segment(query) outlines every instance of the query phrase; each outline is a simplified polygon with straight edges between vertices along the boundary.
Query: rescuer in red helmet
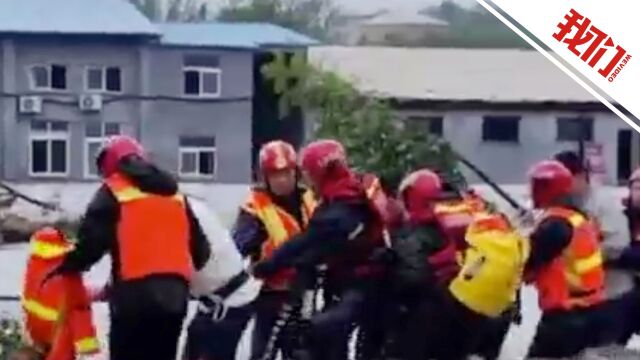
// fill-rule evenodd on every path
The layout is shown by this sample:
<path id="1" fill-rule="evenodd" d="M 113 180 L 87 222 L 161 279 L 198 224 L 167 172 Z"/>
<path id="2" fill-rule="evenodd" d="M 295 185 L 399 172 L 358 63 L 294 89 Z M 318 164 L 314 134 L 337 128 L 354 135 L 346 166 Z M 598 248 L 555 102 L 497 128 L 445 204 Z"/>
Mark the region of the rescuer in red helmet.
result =
<path id="1" fill-rule="evenodd" d="M 510 323 L 507 316 L 514 305 L 528 251 L 527 243 L 514 229 L 503 214 L 490 211 L 482 199 L 476 195 L 461 193 L 455 189 L 446 189 L 441 178 L 434 172 L 428 169 L 421 169 L 410 174 L 402 181 L 399 194 L 407 212 L 408 224 L 394 236 L 394 249 L 399 260 L 396 264 L 393 281 L 400 302 L 406 305 L 406 315 L 397 328 L 401 358 L 418 360 L 427 358 L 443 360 L 462 359 L 477 353 L 488 359 L 494 359 L 498 357 L 502 342 Z"/>
<path id="2" fill-rule="evenodd" d="M 210 255 L 209 244 L 192 212 L 186 199 L 178 190 L 177 182 L 171 175 L 161 170 L 149 161 L 142 146 L 134 139 L 127 136 L 114 136 L 107 140 L 98 154 L 97 165 L 103 182 L 88 207 L 78 231 L 78 243 L 74 250 L 68 253 L 60 266 L 48 276 L 48 280 L 57 275 L 72 274 L 87 271 L 108 252 L 112 257 L 112 283 L 109 295 L 111 324 L 110 337 L 110 358 L 116 360 L 145 359 L 175 360 L 183 320 L 186 314 L 189 295 L 189 283 L 194 271 L 203 267 Z"/>
<path id="3" fill-rule="evenodd" d="M 380 314 L 372 309 L 370 300 L 375 300 L 373 295 L 385 267 L 378 262 L 380 253 L 385 247 L 385 225 L 389 219 L 387 212 L 388 203 L 377 178 L 370 175 L 358 176 L 348 165 L 345 149 L 339 142 L 332 140 L 319 140 L 311 143 L 302 150 L 300 165 L 305 181 L 314 191 L 321 200 L 306 229 L 275 251 L 271 257 L 260 262 L 254 268 L 254 273 L 263 276 L 276 273 L 282 269 L 294 266 L 303 274 L 321 264 L 327 264 L 325 287 L 325 309 L 312 317 L 309 334 L 309 348 L 312 359 L 324 360 L 344 359 L 347 355 L 348 337 L 354 323 L 359 324 L 367 330 L 365 338 L 372 339 L 367 320 L 374 319 Z M 367 347 L 366 351 L 374 349 Z"/>
<path id="4" fill-rule="evenodd" d="M 264 144 L 259 153 L 259 161 L 261 182 L 251 190 L 249 197 L 241 208 L 232 232 L 233 237 L 243 257 L 249 257 L 253 263 L 269 258 L 275 250 L 294 236 L 307 228 L 316 204 L 313 193 L 298 185 L 297 154 L 292 145 L 280 140 L 276 140 Z M 258 359 L 262 357 L 270 335 L 278 317 L 279 310 L 287 298 L 294 272 L 290 269 L 283 270 L 265 277 L 263 289 L 256 303 L 256 320 L 252 348 L 252 359 Z M 285 359 L 290 357 L 291 346 L 285 341 L 290 337 L 282 336 L 278 345 L 284 352 Z"/>
<path id="5" fill-rule="evenodd" d="M 42 280 L 47 274 L 60 264 L 66 254 L 73 249 L 73 244 L 61 230 L 50 227 L 45 227 L 35 232 L 30 239 L 30 252 L 24 279 L 22 297 L 22 306 L 24 313 L 25 329 L 35 349 L 39 349 L 45 360 L 65 360 L 74 359 L 78 356 L 90 356 L 99 354 L 99 345 L 92 317 L 90 291 L 86 287 L 80 274 L 58 277 L 49 282 L 45 286 L 41 286 Z"/>
<path id="6" fill-rule="evenodd" d="M 542 311 L 542 317 L 533 343 L 529 351 L 529 357 L 559 358 L 571 357 L 590 347 L 597 346 L 606 340 L 601 337 L 607 326 L 602 320 L 601 315 L 605 298 L 603 261 L 596 227 L 589 217 L 576 206 L 572 196 L 573 181 L 571 172 L 558 161 L 543 161 L 534 165 L 529 173 L 531 192 L 534 207 L 543 211 L 542 220 L 538 223 L 530 236 L 532 252 L 527 265 L 528 275 L 538 290 L 540 307 Z"/>

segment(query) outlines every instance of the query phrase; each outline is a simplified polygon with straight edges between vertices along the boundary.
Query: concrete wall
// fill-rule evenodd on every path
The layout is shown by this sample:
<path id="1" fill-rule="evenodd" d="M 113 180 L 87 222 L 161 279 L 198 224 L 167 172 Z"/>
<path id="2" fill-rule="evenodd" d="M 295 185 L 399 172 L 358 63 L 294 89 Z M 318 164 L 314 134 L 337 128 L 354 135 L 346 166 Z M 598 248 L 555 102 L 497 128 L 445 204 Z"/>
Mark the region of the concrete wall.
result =
<path id="1" fill-rule="evenodd" d="M 69 132 L 69 154 L 68 161 L 69 175 L 63 180 L 85 180 L 85 122 L 90 121 L 117 122 L 121 124 L 121 132 L 138 137 L 162 166 L 171 171 L 178 172 L 178 145 L 180 136 L 215 136 L 217 143 L 217 174 L 215 181 L 229 183 L 242 183 L 250 181 L 251 163 L 251 134 L 253 82 L 253 55 L 249 52 L 241 52 L 159 47 L 128 41 L 104 41 L 98 37 L 81 40 L 61 38 L 28 38 L 3 40 L 0 55 L 0 88 L 4 93 L 21 94 L 32 92 L 30 84 L 30 66 L 38 64 L 59 64 L 67 66 L 67 90 L 41 94 L 44 101 L 42 113 L 37 115 L 17 114 L 16 98 L 0 97 L 0 177 L 12 180 L 29 180 L 29 139 L 31 119 L 67 121 Z M 85 68 L 92 65 L 120 67 L 122 74 L 122 91 L 118 96 L 147 96 L 152 98 L 146 101 L 131 98 L 110 102 L 110 95 L 104 95 L 103 111 L 96 113 L 81 112 L 78 106 L 78 96 L 85 93 Z M 221 72 L 221 96 L 217 99 L 188 99 L 183 96 L 183 67 L 185 54 L 202 54 L 219 56 Z M 171 97 L 170 101 L 156 97 Z"/>
<path id="2" fill-rule="evenodd" d="M 557 142 L 556 118 L 560 116 L 576 116 L 580 114 L 567 112 L 529 112 L 525 111 L 513 112 L 479 111 L 450 111 L 445 114 L 416 111 L 407 111 L 400 113 L 404 116 L 416 116 L 427 115 L 444 116 L 444 138 L 452 143 L 454 148 L 488 174 L 497 182 L 511 184 L 522 183 L 526 181 L 526 174 L 530 166 L 537 161 L 547 158 L 562 150 L 577 150 L 577 144 L 573 142 Z M 604 112 L 598 113 L 582 114 L 594 118 L 594 142 L 604 145 L 604 154 L 607 171 L 604 181 L 608 184 L 615 184 L 617 180 L 617 142 L 618 130 L 629 129 L 628 125 L 612 113 Z M 482 129 L 483 117 L 489 115 L 515 115 L 522 116 L 519 132 L 520 139 L 518 143 L 506 143 L 486 142 L 482 141 Z M 479 179 L 470 173 L 471 182 Z"/>
<path id="3" fill-rule="evenodd" d="M 175 96 L 181 93 L 183 86 L 182 70 L 184 54 L 199 54 L 216 55 L 220 57 L 221 77 L 222 81 L 221 98 L 213 101 L 195 102 L 156 101 L 149 104 L 142 128 L 142 138 L 144 143 L 153 154 L 154 158 L 172 171 L 178 171 L 179 140 L 180 136 L 212 136 L 216 138 L 217 156 L 217 173 L 214 181 L 225 183 L 248 183 L 251 178 L 251 134 L 253 81 L 252 63 L 253 59 L 251 53 L 210 51 L 181 49 L 167 49 L 155 48 L 150 61 L 150 89 L 159 95 Z"/>
<path id="4" fill-rule="evenodd" d="M 115 66 L 121 68 L 122 78 L 122 91 L 120 95 L 131 95 L 140 93 L 138 50 L 135 44 L 103 43 L 88 40 L 67 42 L 59 40 L 35 40 L 7 41 L 4 45 L 5 57 L 12 58 L 12 62 L 5 65 L 5 82 L 13 83 L 4 87 L 5 91 L 21 94 L 32 92 L 30 76 L 30 66 L 35 65 L 58 64 L 67 66 L 67 89 L 62 91 L 52 91 L 41 95 L 44 101 L 42 113 L 37 115 L 25 115 L 16 113 L 16 105 L 17 99 L 13 101 L 12 109 L 5 112 L 4 120 L 6 132 L 5 177 L 9 179 L 25 179 L 29 177 L 29 131 L 31 120 L 52 120 L 69 122 L 69 147 L 68 178 L 79 180 L 84 178 L 85 170 L 85 122 L 93 121 L 120 122 L 124 133 L 132 133 L 139 115 L 137 102 L 123 101 L 106 104 L 101 112 L 93 113 L 82 112 L 78 106 L 78 96 L 87 92 L 85 88 L 85 74 L 87 66 Z M 105 101 L 110 97 L 106 94 Z"/>

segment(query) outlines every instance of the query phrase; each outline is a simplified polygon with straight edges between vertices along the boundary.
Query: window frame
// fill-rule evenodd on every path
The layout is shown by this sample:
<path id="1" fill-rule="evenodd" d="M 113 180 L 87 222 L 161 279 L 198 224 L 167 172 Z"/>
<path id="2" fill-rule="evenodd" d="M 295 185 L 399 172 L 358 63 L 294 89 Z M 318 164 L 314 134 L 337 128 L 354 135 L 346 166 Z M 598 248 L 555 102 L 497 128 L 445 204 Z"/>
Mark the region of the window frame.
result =
<path id="1" fill-rule="evenodd" d="M 56 63 L 37 63 L 28 66 L 28 74 L 30 89 L 34 91 L 59 92 L 65 92 L 69 91 L 68 76 L 68 65 L 64 64 Z M 65 68 L 65 88 L 61 89 L 53 88 L 53 66 L 59 66 Z M 39 67 L 47 69 L 47 75 L 48 83 L 47 87 L 39 87 L 37 86 L 35 77 L 33 72 L 35 68 Z"/>
<path id="2" fill-rule="evenodd" d="M 217 174 L 218 168 L 217 146 L 179 146 L 178 153 L 178 173 L 180 178 L 197 180 L 210 179 L 215 179 Z M 211 152 L 213 155 L 213 174 L 202 174 L 200 167 L 200 157 L 202 152 Z M 196 153 L 196 163 L 197 167 L 195 172 L 183 172 L 183 155 Z"/>
<path id="3" fill-rule="evenodd" d="M 91 161 L 95 161 L 95 158 L 90 158 L 90 145 L 96 144 L 102 145 L 103 143 L 108 137 L 114 135 L 106 135 L 106 128 L 107 124 L 118 124 L 119 128 L 117 133 L 122 134 L 122 124 L 117 122 L 110 122 L 100 121 L 101 132 L 101 136 L 98 137 L 94 136 L 88 136 L 86 133 L 86 122 L 85 125 L 84 141 L 83 150 L 83 177 L 86 179 L 96 179 L 100 178 L 99 173 L 93 174 L 90 173 L 91 164 L 90 163 Z"/>
<path id="4" fill-rule="evenodd" d="M 445 116 L 443 115 L 410 115 L 406 117 L 406 123 L 411 125 L 418 126 L 422 131 L 426 131 L 429 135 L 441 138 L 444 138 L 445 134 L 444 128 Z M 432 132 L 434 124 L 438 124 L 440 129 L 440 133 Z"/>
<path id="5" fill-rule="evenodd" d="M 492 144 L 509 145 L 519 145 L 521 141 L 520 136 L 521 134 L 520 129 L 520 125 L 522 121 L 523 117 L 520 115 L 482 115 L 481 134 L 481 139 L 482 143 Z M 486 137 L 485 128 L 488 120 L 495 120 L 497 119 L 508 119 L 515 120 L 517 132 L 515 140 L 506 140 L 491 138 Z"/>
<path id="6" fill-rule="evenodd" d="M 595 118 L 592 116 L 581 116 L 579 115 L 575 116 L 555 116 L 556 124 L 556 142 L 563 143 L 574 143 L 582 140 L 578 139 L 560 139 L 560 124 L 569 121 L 573 121 L 578 122 L 582 125 L 586 122 L 588 122 L 590 126 L 588 133 L 589 137 L 581 141 L 587 142 L 593 142 L 595 137 Z"/>
<path id="7" fill-rule="evenodd" d="M 123 69 L 119 66 L 95 65 L 87 65 L 84 69 L 84 88 L 86 92 L 91 93 L 98 93 L 119 94 L 123 93 Z M 120 90 L 109 90 L 107 87 L 107 73 L 109 68 L 115 68 L 119 69 L 120 79 Z M 102 85 L 100 89 L 93 89 L 89 88 L 89 72 L 92 70 L 101 70 L 101 85 Z"/>
<path id="8" fill-rule="evenodd" d="M 52 130 L 52 121 L 45 121 L 48 127 L 43 131 L 34 131 L 31 127 L 31 123 L 29 128 L 28 145 L 29 149 L 28 160 L 28 171 L 29 177 L 36 178 L 61 178 L 68 177 L 70 173 L 70 136 L 68 126 L 66 131 Z M 47 172 L 34 172 L 33 167 L 33 141 L 46 141 L 47 145 Z M 63 139 L 65 143 L 65 172 L 52 172 L 53 154 L 52 156 L 53 141 L 58 141 Z"/>
<path id="9" fill-rule="evenodd" d="M 183 66 L 182 71 L 182 92 L 183 96 L 193 98 L 220 98 L 222 94 L 222 69 L 219 67 L 197 66 Z M 198 94 L 190 94 L 186 93 L 185 82 L 186 73 L 191 71 L 194 72 L 198 72 L 199 80 L 199 90 Z M 204 85 L 203 76 L 205 74 L 216 74 L 218 81 L 217 93 L 207 93 L 203 92 Z"/>

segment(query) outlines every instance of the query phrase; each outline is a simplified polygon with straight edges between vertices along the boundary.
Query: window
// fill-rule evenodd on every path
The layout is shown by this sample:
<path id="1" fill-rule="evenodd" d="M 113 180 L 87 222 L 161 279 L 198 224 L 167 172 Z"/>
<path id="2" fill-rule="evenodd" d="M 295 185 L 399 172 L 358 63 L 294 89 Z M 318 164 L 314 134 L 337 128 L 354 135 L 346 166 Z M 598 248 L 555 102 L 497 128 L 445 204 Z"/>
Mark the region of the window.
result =
<path id="1" fill-rule="evenodd" d="M 86 69 L 85 79 L 86 89 L 90 91 L 113 92 L 120 92 L 122 89 L 122 76 L 120 68 L 116 67 L 90 67 Z"/>
<path id="2" fill-rule="evenodd" d="M 216 142 L 214 137 L 180 137 L 179 160 L 179 172 L 181 176 L 195 178 L 214 178 L 216 171 Z"/>
<path id="3" fill-rule="evenodd" d="M 183 75 L 184 79 L 184 94 L 189 96 L 210 97 L 218 97 L 221 93 L 221 71 L 219 65 L 219 58 L 215 56 L 195 55 L 186 55 L 184 61 Z"/>
<path id="4" fill-rule="evenodd" d="M 482 131 L 482 140 L 488 142 L 511 142 L 515 143 L 519 142 L 519 125 L 521 117 L 517 116 L 486 116 L 483 118 Z"/>
<path id="5" fill-rule="evenodd" d="M 185 95 L 207 97 L 216 97 L 220 96 L 220 81 L 221 73 L 219 69 L 186 67 L 184 70 L 184 91 Z"/>
<path id="6" fill-rule="evenodd" d="M 97 154 L 103 143 L 106 137 L 120 134 L 120 123 L 105 123 L 92 121 L 94 122 L 87 122 L 85 126 L 85 177 L 89 178 L 98 177 L 98 172 L 95 159 L 96 161 Z"/>
<path id="7" fill-rule="evenodd" d="M 68 174 L 68 156 L 69 152 L 68 145 L 68 125 L 66 122 L 44 121 L 32 121 L 30 135 L 30 165 L 29 170 L 31 176 L 64 176 Z"/>
<path id="8" fill-rule="evenodd" d="M 557 119 L 557 140 L 560 141 L 593 141 L 593 132 L 594 123 L 593 118 L 577 117 L 562 117 Z"/>
<path id="9" fill-rule="evenodd" d="M 32 88 L 36 90 L 67 90 L 66 71 L 66 67 L 62 65 L 36 65 L 31 67 L 31 76 Z"/>
<path id="10" fill-rule="evenodd" d="M 412 124 L 421 129 L 432 135 L 443 137 L 443 117 L 433 116 L 426 117 L 418 116 L 413 116 L 408 118 L 410 124 Z"/>

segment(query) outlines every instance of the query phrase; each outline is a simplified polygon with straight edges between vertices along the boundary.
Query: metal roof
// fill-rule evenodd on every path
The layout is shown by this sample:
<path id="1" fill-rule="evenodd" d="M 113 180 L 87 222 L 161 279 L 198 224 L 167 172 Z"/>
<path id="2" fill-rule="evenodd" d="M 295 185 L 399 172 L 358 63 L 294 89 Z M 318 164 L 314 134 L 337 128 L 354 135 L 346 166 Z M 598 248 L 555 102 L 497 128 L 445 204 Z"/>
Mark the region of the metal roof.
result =
<path id="1" fill-rule="evenodd" d="M 386 11 L 368 20 L 363 21 L 363 25 L 434 25 L 447 26 L 448 22 L 436 18 L 428 15 L 421 14 L 416 10 L 399 8 Z"/>
<path id="2" fill-rule="evenodd" d="M 317 44 L 315 40 L 291 30 L 275 25 L 264 23 L 194 23 L 189 24 L 179 23 L 172 24 L 157 24 L 163 35 L 161 43 L 165 45 L 182 46 L 243 48 L 253 49 L 284 46 L 289 47 L 305 47 Z"/>
<path id="3" fill-rule="evenodd" d="M 117 35 L 155 35 L 159 33 L 152 24 L 126 0 L 0 0 L 0 33 L 62 34 L 94 34 Z"/>
<path id="4" fill-rule="evenodd" d="M 314 47 L 309 50 L 309 58 L 312 63 L 325 69 L 334 71 L 352 81 L 359 90 L 386 98 L 426 100 L 501 102 L 599 102 L 595 98 L 537 51 L 510 49 L 454 49 L 432 48 L 338 47 L 323 47 Z"/>

